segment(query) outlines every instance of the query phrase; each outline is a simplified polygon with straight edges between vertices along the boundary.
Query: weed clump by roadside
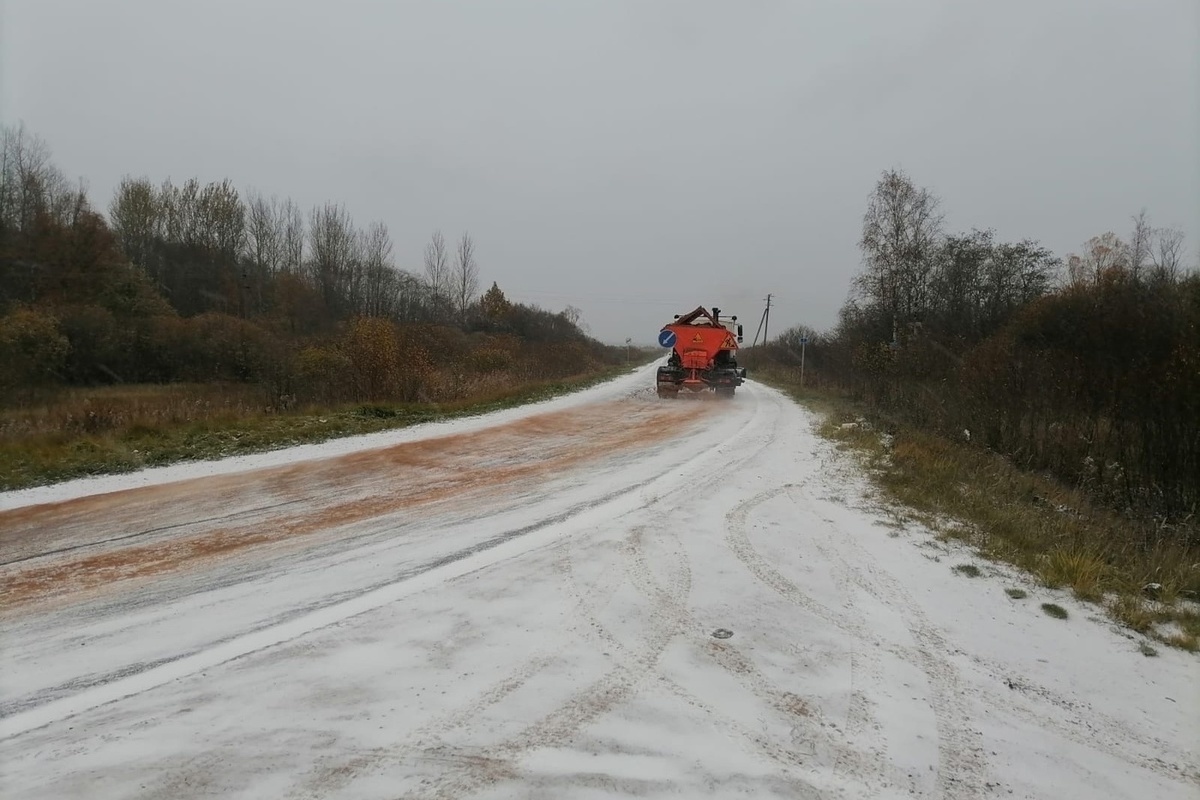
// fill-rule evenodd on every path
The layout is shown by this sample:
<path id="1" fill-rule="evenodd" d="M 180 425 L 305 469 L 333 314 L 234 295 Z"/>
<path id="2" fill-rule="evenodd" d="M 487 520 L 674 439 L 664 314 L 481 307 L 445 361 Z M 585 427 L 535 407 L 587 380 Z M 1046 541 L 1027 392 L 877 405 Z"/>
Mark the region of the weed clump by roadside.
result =
<path id="1" fill-rule="evenodd" d="M 977 577 L 982 573 L 979 568 L 971 564 L 965 564 L 956 566 L 953 568 L 956 573 L 972 578 Z"/>
<path id="2" fill-rule="evenodd" d="M 1028 594 L 1025 590 L 1017 588 L 1009 588 L 1005 590 L 1009 598 L 1016 599 L 1024 599 L 1028 597 Z"/>
<path id="3" fill-rule="evenodd" d="M 1052 550 L 1045 558 L 1041 574 L 1047 585 L 1053 588 L 1064 586 L 1071 588 L 1074 594 L 1081 599 L 1093 601 L 1101 599 L 1109 566 L 1103 556 L 1098 552 L 1085 547 L 1064 548 L 1060 547 Z"/>
<path id="4" fill-rule="evenodd" d="M 1045 603 L 1041 604 L 1042 611 L 1049 616 L 1058 619 L 1067 619 L 1069 615 L 1065 608 L 1053 603 Z"/>
<path id="5" fill-rule="evenodd" d="M 1165 637 L 1164 641 L 1171 646 L 1191 652 L 1200 652 L 1200 641 L 1195 634 L 1181 633 L 1177 633 Z"/>

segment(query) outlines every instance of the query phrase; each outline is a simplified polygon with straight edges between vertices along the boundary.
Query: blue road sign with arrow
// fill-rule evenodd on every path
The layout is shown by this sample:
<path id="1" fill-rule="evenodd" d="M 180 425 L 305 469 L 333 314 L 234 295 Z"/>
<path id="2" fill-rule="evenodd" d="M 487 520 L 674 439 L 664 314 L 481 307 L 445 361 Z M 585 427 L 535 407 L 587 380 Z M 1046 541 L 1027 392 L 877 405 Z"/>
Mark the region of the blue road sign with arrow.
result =
<path id="1" fill-rule="evenodd" d="M 658 341 L 661 346 L 665 348 L 673 347 L 676 341 L 676 334 L 670 330 L 664 330 L 659 333 Z"/>

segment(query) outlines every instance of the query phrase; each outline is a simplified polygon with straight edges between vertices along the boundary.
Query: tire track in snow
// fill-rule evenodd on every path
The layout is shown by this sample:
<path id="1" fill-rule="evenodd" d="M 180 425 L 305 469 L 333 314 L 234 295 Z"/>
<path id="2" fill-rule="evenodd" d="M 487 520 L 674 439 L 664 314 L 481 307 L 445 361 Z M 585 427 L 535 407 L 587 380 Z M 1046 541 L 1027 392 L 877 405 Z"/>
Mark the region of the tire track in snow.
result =
<path id="1" fill-rule="evenodd" d="M 407 798 L 467 796 L 514 774 L 500 765 L 512 765 L 521 754 L 535 748 L 551 746 L 569 741 L 588 723 L 631 699 L 645 682 L 656 674 L 657 663 L 678 631 L 660 623 L 653 626 L 641 649 L 635 652 L 613 639 L 614 652 L 620 652 L 627 657 L 554 710 L 501 744 L 483 749 L 472 748 L 471 757 L 455 762 L 459 767 L 401 796 Z M 648 495 L 640 507 L 645 510 L 673 498 L 674 491 L 664 490 L 678 481 L 690 488 L 696 485 L 691 475 L 708 476 L 713 474 L 707 465 L 737 443 L 743 453 L 733 463 L 734 467 L 752 460 L 771 442 L 780 406 L 775 404 L 775 421 L 759 438 L 758 445 L 746 453 L 745 438 L 763 423 L 764 403 L 755 393 L 746 396 L 754 399 L 754 409 L 750 418 L 731 436 L 680 465 L 672 472 L 646 487 Z M 656 609 L 650 617 L 658 622 L 664 612 Z M 663 492 L 649 494 L 665 483 Z"/>
<path id="2" fill-rule="evenodd" d="M 892 607 L 899 603 L 906 628 L 915 644 L 915 648 L 891 649 L 894 654 L 918 666 L 925 675 L 930 689 L 929 702 L 937 723 L 939 760 L 938 786 L 942 797 L 957 797 L 964 791 L 973 796 L 983 792 L 988 781 L 988 767 L 981 732 L 974 728 L 964 685 L 957 669 L 944 655 L 949 649 L 943 637 L 923 613 L 915 598 L 889 573 L 877 567 L 872 556 L 849 536 L 834 536 L 830 533 L 837 528 L 835 521 L 820 516 L 813 508 L 813 500 L 796 487 L 789 493 L 793 502 L 824 524 L 813 527 L 821 533 L 813 537 L 813 544 L 826 560 L 843 573 L 844 579 L 858 586 L 884 605 Z M 853 551 L 848 558 L 840 548 Z"/>
<path id="3" fill-rule="evenodd" d="M 1006 694 L 977 683 L 971 687 L 972 699 L 987 706 L 994 713 L 1017 717 L 1040 729 L 1053 731 L 1068 740 L 1133 767 L 1149 770 L 1172 780 L 1184 779 L 1200 787 L 1200 764 L 1194 754 L 1174 749 L 1164 740 L 1141 735 L 1116 719 L 1093 709 L 1090 703 L 1071 702 L 1052 690 L 1027 682 L 1024 678 L 1012 679 L 1010 666 L 949 647 L 921 612 L 915 600 L 851 537 L 825 536 L 826 545 L 816 544 L 842 563 L 844 569 L 856 573 L 863 588 L 884 603 L 899 596 L 926 630 L 926 644 L 918 646 L 915 656 L 938 660 L 954 673 L 956 686 L 962 682 L 957 670 L 939 654 L 952 652 L 972 662 L 983 681 L 997 685 L 1002 683 L 1010 688 Z M 844 461 L 824 474 L 826 483 L 832 474 L 839 474 L 851 481 L 861 481 L 861 475 Z M 868 514 L 886 513 L 889 507 L 878 502 L 867 501 L 859 509 Z M 812 512 L 816 499 L 807 494 L 808 487 L 796 487 L 793 491 Z M 1061 711 L 1061 717 L 1048 714 L 1037 707 L 1030 694 Z M 835 520 L 820 516 L 830 531 L 838 526 Z M 852 564 L 861 564 L 876 583 L 855 569 Z M 1131 752 L 1130 744 L 1139 746 L 1144 752 Z M 1173 763 L 1166 762 L 1155 753 L 1164 753 Z M 848 558 L 837 548 L 852 550 Z M 967 691 L 960 685 L 958 692 L 960 699 Z M 909 657 L 893 649 L 899 657 Z"/>
<path id="4" fill-rule="evenodd" d="M 836 725 L 825 717 L 814 703 L 779 687 L 759 670 L 751 658 L 732 642 L 712 640 L 706 628 L 687 606 L 686 600 L 659 586 L 647 567 L 643 557 L 634 560 L 630 576 L 636 586 L 654 603 L 668 609 L 678 629 L 691 632 L 699 650 L 760 701 L 802 732 L 800 742 L 825 750 L 827 760 L 845 765 L 847 777 L 859 784 L 866 784 L 875 790 L 906 783 L 906 776 L 874 758 L 861 753 Z M 799 751 L 782 747 L 758 733 L 743 732 L 760 752 L 782 765 L 807 771 L 813 767 L 813 761 L 802 759 Z M 815 788 L 810 775 L 799 779 L 801 788 Z M 688 699 L 694 697 L 672 680 Z M 630 539 L 635 545 L 641 542 L 639 537 Z M 726 723 L 737 724 L 725 717 Z M 821 787 L 827 791 L 836 787 Z"/>
<path id="5" fill-rule="evenodd" d="M 1050 716 L 1038 709 L 1016 689 L 1004 695 L 992 690 L 976 688 L 980 698 L 989 704 L 995 712 L 1020 718 L 1042 730 L 1051 731 L 1074 743 L 1136 768 L 1145 769 L 1172 780 L 1184 780 L 1200 788 L 1200 764 L 1194 755 L 1178 751 L 1168 752 L 1170 745 L 1161 741 L 1149 742 L 1128 727 L 1090 709 L 1083 713 L 1072 713 L 1064 719 Z M 1164 753 L 1174 761 L 1168 762 L 1152 753 Z M 1131 745 L 1136 745 L 1146 752 L 1131 752 Z"/>
<path id="6" fill-rule="evenodd" d="M 642 507 L 645 490 L 686 480 L 693 471 L 701 471 L 719 452 L 711 449 L 687 461 L 675 471 L 657 477 L 647 485 L 630 485 L 531 525 L 503 533 L 491 539 L 437 559 L 394 580 L 370 588 L 354 596 L 277 625 L 268 626 L 104 684 L 27 709 L 0 718 L 0 739 L 12 737 L 91 709 L 139 693 L 266 648 L 275 646 L 382 606 L 454 578 L 522 554 L 589 529 L 589 521 L 624 514 Z M 724 444 L 734 443 L 757 418 L 757 414 Z"/>
<path id="7" fill-rule="evenodd" d="M 985 703 L 995 712 L 1019 717 L 1041 729 L 1049 729 L 1078 744 L 1135 767 L 1151 770 L 1173 780 L 1182 776 L 1200 786 L 1200 767 L 1181 751 L 1169 754 L 1176 764 L 1169 764 L 1156 756 L 1130 752 L 1130 744 L 1136 744 L 1148 753 L 1163 752 L 1168 745 L 1163 740 L 1149 740 L 1086 704 L 1083 710 L 1046 688 L 1029 684 L 1022 679 L 1014 680 L 1001 675 L 1010 671 L 1008 667 L 959 651 L 954 651 L 973 662 L 990 682 L 1012 684 L 1012 692 L 1005 694 L 977 685 L 972 687 L 973 699 Z M 858 545 L 850 539 L 826 537 L 826 545 L 817 544 L 829 557 L 840 561 L 843 569 L 867 591 L 882 602 L 899 597 L 910 611 L 909 628 L 918 644 L 914 655 L 930 664 L 930 668 L 946 674 L 960 700 L 966 693 L 957 669 L 939 654 L 951 652 L 950 648 L 923 614 L 912 597 Z M 1039 711 L 1021 689 L 1026 690 L 1062 712 L 1065 718 L 1058 718 Z M 959 702 L 954 714 L 964 720 L 971 718 Z M 835 551 L 840 546 L 853 551 L 852 560 Z M 1177 769 L 1178 764 L 1187 764 L 1191 771 Z M 974 746 L 981 755 L 984 749 L 978 743 Z M 831 526 L 837 526 L 833 520 L 824 519 Z M 852 564 L 862 564 L 861 571 Z M 903 652 L 892 651 L 903 657 Z"/>
<path id="8" fill-rule="evenodd" d="M 1200 787 L 1200 764 L 1196 754 L 1179 750 L 1163 739 L 1147 737 L 1102 712 L 1095 710 L 1090 703 L 1069 701 L 1050 689 L 1030 682 L 1023 677 L 1013 678 L 1001 674 L 1011 672 L 1011 668 L 964 653 L 978 667 L 982 677 L 989 682 L 1004 683 L 1008 688 L 1005 693 L 978 685 L 975 690 L 980 700 L 986 702 L 994 712 L 1017 717 L 1041 729 L 1053 731 L 1070 741 L 1136 768 L 1146 769 L 1175 780 L 1182 778 Z M 1039 701 L 1054 708 L 1060 715 L 1047 714 L 1045 708 L 1039 708 Z M 1161 754 L 1172 761 L 1167 761 L 1155 754 Z"/>
<path id="9" fill-rule="evenodd" d="M 860 742 L 863 749 L 869 750 L 873 759 L 881 763 L 888 761 L 888 750 L 886 736 L 882 735 L 883 727 L 874 710 L 877 704 L 871 698 L 870 687 L 882 687 L 887 685 L 878 646 L 854 635 L 851 639 L 849 666 L 850 672 L 850 694 L 846 717 L 847 732 L 852 739 Z M 844 612 L 853 618 L 857 618 L 854 592 L 845 592 Z M 840 755 L 834 767 L 844 774 L 853 774 L 853 765 Z M 912 794 L 917 794 L 919 788 L 913 775 L 907 775 L 906 789 Z"/>
<path id="10" fill-rule="evenodd" d="M 1010 665 L 955 649 L 955 653 L 972 661 L 980 680 L 992 685 L 1005 684 L 1008 692 L 977 685 L 975 691 L 980 700 L 985 701 L 993 711 L 1018 717 L 1040 728 L 1052 730 L 1067 739 L 1134 767 L 1147 769 L 1171 778 L 1182 777 L 1200 786 L 1200 765 L 1195 754 L 1176 749 L 1167 741 L 1143 735 L 1107 714 L 1096 710 L 1090 702 L 1069 700 L 1056 691 L 1030 681 L 1022 676 L 1014 677 Z M 1052 715 L 1037 707 L 1039 701 L 1054 708 L 1060 716 Z M 1164 754 L 1175 763 L 1169 763 L 1158 757 L 1156 753 Z M 1146 752 L 1131 752 L 1131 744 Z"/>
<path id="11" fill-rule="evenodd" d="M 776 569 L 754 549 L 748 537 L 747 518 L 751 510 L 764 503 L 789 491 L 799 485 L 789 483 L 763 492 L 741 503 L 726 515 L 726 543 L 735 556 L 752 574 L 760 582 L 781 596 L 808 611 L 820 619 L 844 631 L 863 638 L 870 638 L 870 633 L 854 617 L 833 609 L 817 600 Z"/>
<path id="12" fill-rule="evenodd" d="M 539 673 L 559 660 L 556 655 L 541 654 L 529 659 L 469 702 L 437 716 L 391 746 L 364 751 L 350 758 L 323 765 L 309 774 L 304 786 L 288 794 L 293 798 L 323 798 L 371 771 L 378 771 L 390 765 L 440 762 L 451 774 L 437 796 L 456 796 L 447 792 L 469 792 L 501 779 L 515 777 L 515 762 L 511 754 L 488 748 L 453 746 L 445 741 L 449 734 L 464 728 L 523 687 Z M 623 581 L 623 574 L 614 570 L 602 570 L 598 581 L 586 590 L 580 590 L 572 574 L 569 556 L 565 556 L 556 563 L 556 569 L 563 575 L 575 607 L 589 606 L 604 598 L 610 599 Z M 565 543 L 559 546 L 564 550 L 571 545 Z M 403 796 L 423 796 L 418 792 Z"/>
<path id="13" fill-rule="evenodd" d="M 943 797 L 958 797 L 964 791 L 973 796 L 983 792 L 988 772 L 981 732 L 972 727 L 972 715 L 966 702 L 966 692 L 957 668 L 941 655 L 948 650 L 945 641 L 915 604 L 915 600 L 895 580 L 884 580 L 875 586 L 860 570 L 843 560 L 839 565 L 851 580 L 881 602 L 892 603 L 899 599 L 905 609 L 905 625 L 916 646 L 912 648 L 892 649 L 894 654 L 920 667 L 929 685 L 929 703 L 936 720 L 938 740 L 938 786 Z M 832 561 L 839 561 L 839 557 L 818 543 L 817 548 Z"/>
<path id="14" fill-rule="evenodd" d="M 548 654 L 539 654 L 525 661 L 516 669 L 470 701 L 455 709 L 445 712 L 390 746 L 370 749 L 354 756 L 318 766 L 304 780 L 303 786 L 289 793 L 289 798 L 323 798 L 343 788 L 369 771 L 378 770 L 387 765 L 419 761 L 441 761 L 447 764 L 465 765 L 494 774 L 509 774 L 510 768 L 506 765 L 482 755 L 451 755 L 445 751 L 445 745 L 429 741 L 468 725 L 486 711 L 519 690 L 538 673 L 554 663 L 555 657 Z"/>
<path id="15" fill-rule="evenodd" d="M 622 654 L 623 660 L 587 687 L 573 695 L 561 706 L 504 743 L 477 754 L 486 760 L 480 762 L 464 761 L 460 770 L 448 773 L 403 796 L 409 798 L 463 796 L 492 784 L 502 775 L 494 768 L 497 761 L 509 763 L 523 752 L 569 741 L 584 725 L 631 699 L 646 681 L 657 674 L 657 664 L 670 642 L 680 631 L 678 627 L 664 624 L 670 620 L 663 606 L 651 610 L 651 631 L 636 650 L 622 643 L 609 631 L 602 636 L 613 652 Z M 773 441 L 782 405 L 771 397 L 774 414 L 762 431 L 765 402 L 755 393 L 750 393 L 755 403 L 751 418 L 730 437 L 687 462 L 691 467 L 675 475 L 695 474 L 702 476 L 702 487 L 719 480 L 727 470 L 734 470 L 757 457 Z M 741 454 L 714 477 L 712 472 L 704 467 L 737 443 Z M 671 490 L 649 495 L 642 510 L 651 510 L 660 504 L 677 502 Z M 751 449 L 745 445 L 749 435 L 758 440 Z M 581 594 L 577 599 L 577 608 L 587 605 Z M 695 481 L 686 481 L 690 491 L 698 485 Z M 631 552 L 628 542 L 623 549 L 627 554 Z M 597 618 L 593 627 L 603 629 Z"/>
<path id="16" fill-rule="evenodd" d="M 683 702 L 714 720 L 714 727 L 731 732 L 747 744 L 749 752 L 766 757 L 785 768 L 785 772 L 781 779 L 792 791 L 801 790 L 803 797 L 825 797 L 810 784 L 797 776 L 791 774 L 791 770 L 807 769 L 810 765 L 802 761 L 797 754 L 769 740 L 760 733 L 749 730 L 735 720 L 731 719 L 666 675 L 655 665 L 653 677 L 658 688 L 669 692 Z M 638 662 L 644 659 L 644 654 L 623 642 L 599 619 L 597 606 L 587 603 L 580 603 L 580 611 L 585 617 L 590 635 L 609 651 L 621 653 L 628 661 Z M 648 571 L 627 567 L 624 571 L 610 571 L 620 576 L 623 583 L 632 581 L 645 597 L 647 588 L 651 602 L 661 605 L 665 594 L 669 591 L 660 586 L 649 587 L 653 581 Z M 658 618 L 675 621 L 670 632 L 674 635 L 691 635 L 696 641 L 699 650 L 708 637 L 698 624 L 693 624 L 690 629 L 680 621 L 677 614 L 665 615 L 660 613 Z M 634 547 L 628 546 L 622 549 L 626 556 L 636 558 Z M 683 584 L 690 590 L 690 579 Z M 682 599 L 687 593 L 673 595 Z M 676 587 L 680 582 L 672 582 Z"/>
<path id="17" fill-rule="evenodd" d="M 858 644 L 851 652 L 851 679 L 852 691 L 847 723 L 856 732 L 879 727 L 870 710 L 871 703 L 859 686 L 859 677 L 865 672 L 870 675 L 881 675 L 879 660 L 874 654 L 882 642 L 860 621 L 854 612 L 852 595 L 848 592 L 844 610 L 836 610 L 820 602 L 779 571 L 753 547 L 748 536 L 748 515 L 755 508 L 781 495 L 799 488 L 801 484 L 791 483 L 767 490 L 743 502 L 727 515 L 727 544 L 738 559 L 759 581 L 790 602 L 801 607 L 823 621 L 852 636 Z M 881 755 L 887 750 L 881 741 L 879 751 Z"/>
<path id="18" fill-rule="evenodd" d="M 278 624 L 269 625 L 170 660 L 161 661 L 147 669 L 58 698 L 0 716 L 0 741 L 173 681 L 316 631 L 458 577 L 553 543 L 562 538 L 590 530 L 590 519 L 611 519 L 639 509 L 671 495 L 675 486 L 688 483 L 693 474 L 709 475 L 708 463 L 721 457 L 727 449 L 742 443 L 747 434 L 762 424 L 763 404 L 754 392 L 748 395 L 755 402 L 750 418 L 730 436 L 646 483 L 626 486 L 541 521 L 506 532 L 462 550 L 443 556 L 400 576 Z M 742 463 L 752 458 L 766 445 L 766 441 L 738 460 Z"/>
<path id="19" fill-rule="evenodd" d="M 951 664 L 934 654 L 946 651 L 945 643 L 919 611 L 912 599 L 898 582 L 889 580 L 890 596 L 880 591 L 846 560 L 814 536 L 811 541 L 825 559 L 841 573 L 839 580 L 857 585 L 888 606 L 892 606 L 897 598 L 904 600 L 906 626 L 917 645 L 913 653 L 900 650 L 895 654 L 919 667 L 926 676 L 930 691 L 929 700 L 937 725 L 938 751 L 938 785 L 941 796 L 950 797 L 966 792 L 972 795 L 983 791 L 988 766 L 983 758 L 982 737 L 965 724 L 970 718 L 963 701 L 963 693 L 957 672 Z M 815 600 L 758 554 L 748 538 L 747 521 L 751 510 L 786 493 L 794 504 L 799 484 L 787 484 L 764 492 L 742 503 L 727 516 L 727 542 L 738 557 L 766 586 L 867 644 L 888 647 L 855 617 L 832 610 Z M 803 511 L 811 513 L 807 503 L 798 505 Z M 915 622 L 909 614 L 919 615 Z M 868 556 L 862 555 L 865 564 Z"/>
<path id="20" fill-rule="evenodd" d="M 442 745 L 424 752 L 446 754 L 450 768 L 420 787 L 400 795 L 405 799 L 462 797 L 478 792 L 500 781 L 517 776 L 516 762 L 522 754 L 537 748 L 561 747 L 569 743 L 585 725 L 632 699 L 654 672 L 658 661 L 677 632 L 660 624 L 653 627 L 653 633 L 642 641 L 642 647 L 634 650 L 612 638 L 611 652 L 621 654 L 621 658 L 599 678 L 574 693 L 554 710 L 499 744 L 481 748 Z M 468 753 L 471 758 L 460 758 Z"/>
<path id="21" fill-rule="evenodd" d="M 812 713 L 808 705 L 796 695 L 781 691 L 767 680 L 735 646 L 711 639 L 706 629 L 688 608 L 688 596 L 690 592 L 690 565 L 686 587 L 670 581 L 665 587 L 654 577 L 645 557 L 645 527 L 631 532 L 626 569 L 630 581 L 680 635 L 684 635 L 696 650 L 712 660 L 739 684 L 770 708 L 778 712 L 789 722 L 798 722 Z M 658 681 L 682 701 L 721 721 L 720 727 L 733 730 L 750 746 L 750 751 L 785 767 L 784 779 L 788 788 L 800 796 L 827 797 L 826 793 L 800 772 L 810 769 L 812 764 L 804 760 L 798 750 L 787 748 L 722 713 L 658 669 Z M 808 738 L 803 743 L 815 744 L 815 738 L 824 738 L 813 725 L 803 725 Z M 686 559 L 681 539 L 673 532 L 665 531 L 663 535 L 674 539 L 681 561 Z"/>
<path id="22" fill-rule="evenodd" d="M 44 702 L 26 697 L 0 717 L 0 740 L 21 734 L 114 701 L 128 697 L 267 648 L 284 643 L 464 575 L 553 542 L 556 524 L 578 526 L 581 519 L 628 501 L 641 487 L 626 487 L 543 520 L 496 535 L 490 539 L 437 558 L 401 574 L 397 578 L 369 586 L 348 596 L 340 595 L 333 601 L 279 623 L 263 625 L 246 633 L 218 641 L 213 645 L 147 664 L 140 671 L 112 673 L 107 681 L 91 683 L 79 692 Z"/>
<path id="23" fill-rule="evenodd" d="M 1017 716 L 1039 728 L 1053 730 L 1069 740 L 1135 767 L 1151 770 L 1169 778 L 1178 779 L 1182 772 L 1155 756 L 1129 752 L 1131 742 L 1151 753 L 1160 752 L 1168 745 L 1160 740 L 1152 741 L 1138 735 L 1127 727 L 1088 706 L 1083 711 L 1050 690 L 1028 684 L 1023 679 L 1014 681 L 1001 675 L 1009 670 L 1001 665 L 955 650 L 972 661 L 989 680 L 998 683 L 1012 682 L 1015 688 L 1007 696 L 978 685 L 972 688 L 974 699 L 986 703 L 994 712 Z M 906 618 L 918 644 L 915 655 L 948 677 L 960 699 L 966 694 L 957 669 L 940 654 L 952 651 L 921 611 L 913 598 L 852 539 L 826 537 L 826 544 L 816 543 L 832 559 L 840 560 L 842 566 L 864 589 L 883 602 L 898 597 L 912 614 Z M 1064 713 L 1064 720 L 1037 710 L 1020 689 L 1025 689 Z M 1200 786 L 1200 768 L 1191 762 L 1191 771 L 1182 775 Z M 954 714 L 964 720 L 971 718 L 959 702 Z M 1170 755 L 1180 764 L 1189 764 L 1186 754 L 1177 752 Z M 835 551 L 840 547 L 852 550 L 850 558 Z M 824 519 L 829 526 L 837 526 L 833 520 Z M 976 747 L 982 755 L 982 746 L 977 743 Z"/>

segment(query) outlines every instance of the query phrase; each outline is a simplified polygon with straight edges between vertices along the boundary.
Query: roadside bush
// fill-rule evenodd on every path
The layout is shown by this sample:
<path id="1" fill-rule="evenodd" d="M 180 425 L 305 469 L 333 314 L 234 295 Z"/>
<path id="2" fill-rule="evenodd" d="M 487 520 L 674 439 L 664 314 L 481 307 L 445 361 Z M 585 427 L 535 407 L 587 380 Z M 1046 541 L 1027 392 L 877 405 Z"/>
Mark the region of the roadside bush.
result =
<path id="1" fill-rule="evenodd" d="M 63 368 L 64 381 L 73 384 L 102 383 L 111 381 L 114 367 L 118 366 L 123 357 L 121 351 L 121 336 L 117 320 L 109 310 L 97 305 L 74 305 L 58 308 L 59 328 L 68 339 L 69 347 Z"/>
<path id="2" fill-rule="evenodd" d="M 371 318 L 360 318 L 353 322 L 339 345 L 350 365 L 350 371 L 346 378 L 350 381 L 352 397 L 357 401 L 367 401 L 391 399 L 395 396 L 400 379 L 400 348 L 395 325 L 387 320 Z"/>
<path id="3" fill-rule="evenodd" d="M 297 384 L 297 393 L 309 400 L 331 402 L 339 402 L 353 399 L 346 377 L 352 368 L 351 360 L 339 348 L 328 346 L 309 346 L 300 351 L 296 360 Z"/>
<path id="4" fill-rule="evenodd" d="M 252 322 L 219 312 L 208 312 L 188 319 L 184 328 L 186 355 L 180 368 L 180 377 L 197 381 L 220 380 L 247 381 L 262 377 L 265 373 L 270 334 Z"/>
<path id="5" fill-rule="evenodd" d="M 19 388 L 40 386 L 61 377 L 70 348 L 69 340 L 60 330 L 57 318 L 48 313 L 30 308 L 18 308 L 0 318 L 0 386 L 11 392 Z"/>

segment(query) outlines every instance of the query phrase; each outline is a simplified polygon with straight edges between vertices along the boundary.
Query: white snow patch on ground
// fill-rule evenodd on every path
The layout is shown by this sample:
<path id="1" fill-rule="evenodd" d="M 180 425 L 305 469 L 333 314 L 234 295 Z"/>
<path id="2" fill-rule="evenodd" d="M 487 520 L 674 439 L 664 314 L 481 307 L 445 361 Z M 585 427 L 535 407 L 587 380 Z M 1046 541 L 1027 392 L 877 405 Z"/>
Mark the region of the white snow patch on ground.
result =
<path id="1" fill-rule="evenodd" d="M 1014 602 L 1003 591 L 1023 578 L 1001 566 L 969 579 L 951 569 L 974 558 L 967 550 L 934 550 L 925 531 L 893 533 L 857 468 L 813 433 L 811 415 L 769 388 L 749 382 L 727 406 L 673 439 L 573 465 L 553 480 L 449 505 L 421 506 L 348 526 L 337 549 L 326 539 L 243 571 L 222 562 L 115 587 L 99 602 L 32 605 L 5 612 L 0 693 L 0 784 L 10 797 L 576 798 L 685 797 L 1195 798 L 1199 792 L 1197 657 L 1163 647 L 1154 660 L 1086 605 L 1023 581 L 1030 598 Z M 544 411 L 635 397 L 653 380 L 647 367 L 592 391 L 496 414 L 232 460 L 66 484 L 3 497 L 6 508 L 299 461 L 514 422 Z M 1072 612 L 1066 621 L 1045 617 L 1038 604 L 1051 599 Z M 540 459 L 539 441 L 530 440 L 525 459 Z"/>

